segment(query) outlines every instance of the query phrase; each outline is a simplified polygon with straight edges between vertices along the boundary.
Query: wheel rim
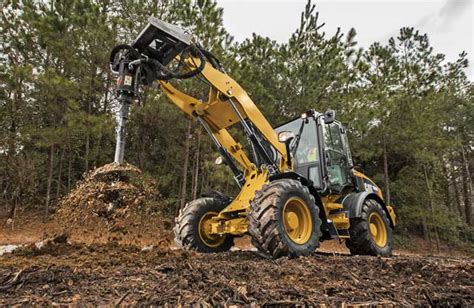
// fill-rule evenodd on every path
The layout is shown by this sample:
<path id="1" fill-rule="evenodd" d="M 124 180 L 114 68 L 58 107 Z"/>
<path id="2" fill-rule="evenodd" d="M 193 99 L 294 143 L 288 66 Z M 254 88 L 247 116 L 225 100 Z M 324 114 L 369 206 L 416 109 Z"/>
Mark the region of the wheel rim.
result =
<path id="1" fill-rule="evenodd" d="M 376 212 L 372 212 L 369 216 L 369 231 L 372 238 L 376 245 L 380 247 L 384 247 L 386 245 L 387 241 L 387 232 L 386 227 L 381 216 Z"/>
<path id="2" fill-rule="evenodd" d="M 302 199 L 295 197 L 288 199 L 283 208 L 282 217 L 285 230 L 289 237 L 292 241 L 298 244 L 305 244 L 310 238 L 313 230 L 311 213 L 309 207 Z"/>
<path id="3" fill-rule="evenodd" d="M 211 219 L 219 214 L 216 212 L 206 212 L 201 218 L 199 222 L 198 231 L 199 229 L 199 237 L 204 244 L 209 247 L 217 247 L 223 244 L 225 237 L 220 235 L 215 234 L 211 234 Z"/>

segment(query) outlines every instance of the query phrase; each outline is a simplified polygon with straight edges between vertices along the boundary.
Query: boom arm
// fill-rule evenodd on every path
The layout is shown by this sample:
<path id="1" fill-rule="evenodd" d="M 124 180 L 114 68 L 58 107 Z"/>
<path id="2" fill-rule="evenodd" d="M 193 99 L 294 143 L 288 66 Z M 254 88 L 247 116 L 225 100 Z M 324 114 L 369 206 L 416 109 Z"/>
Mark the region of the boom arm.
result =
<path id="1" fill-rule="evenodd" d="M 263 167 L 271 173 L 277 173 L 286 169 L 286 159 L 287 155 L 285 145 L 279 142 L 277 135 L 267 120 L 240 85 L 220 69 L 218 62 L 211 54 L 192 42 L 192 37 L 179 28 L 152 17 L 147 26 L 127 49 L 125 55 L 117 59 L 116 54 L 120 47 L 111 56 L 112 67 L 118 70 L 124 62 L 128 63 L 129 73 L 134 81 L 134 90 L 139 83 L 148 84 L 158 79 L 163 91 L 172 102 L 188 115 L 196 117 L 210 135 L 224 159 L 232 170 L 238 183 L 242 186 L 246 180 L 248 174 Z M 175 88 L 168 80 L 173 79 L 180 79 L 193 77 L 199 75 L 209 86 L 209 95 L 206 103 Z M 248 157 L 243 148 L 230 134 L 229 128 L 237 123 L 241 124 L 253 150 L 253 161 Z M 279 153 L 280 160 L 276 161 L 265 143 L 269 144 Z M 119 94 L 129 96 L 134 94 L 123 90 L 119 87 Z M 173 72 L 170 68 L 174 59 L 178 63 L 176 68 Z M 239 164 L 243 172 L 235 165 L 234 161 Z M 123 76 L 122 81 L 127 79 Z"/>

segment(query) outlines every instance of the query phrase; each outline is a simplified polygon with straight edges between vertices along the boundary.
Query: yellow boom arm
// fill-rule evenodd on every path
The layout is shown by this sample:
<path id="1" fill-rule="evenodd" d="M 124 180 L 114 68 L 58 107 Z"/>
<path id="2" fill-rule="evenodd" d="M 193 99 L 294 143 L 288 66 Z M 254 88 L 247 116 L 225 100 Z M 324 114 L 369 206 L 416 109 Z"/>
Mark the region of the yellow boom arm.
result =
<path id="1" fill-rule="evenodd" d="M 185 113 L 197 119 L 212 139 L 226 163 L 231 169 L 237 182 L 241 188 L 239 195 L 222 211 L 215 217 L 210 225 L 213 233 L 230 233 L 239 235 L 247 231 L 246 215 L 249 209 L 249 204 L 255 194 L 268 180 L 269 175 L 284 172 L 291 168 L 285 144 L 279 142 L 277 134 L 257 107 L 240 85 L 223 71 L 214 56 L 192 42 L 192 38 L 186 32 L 175 26 L 151 17 L 148 25 L 131 45 L 117 45 L 111 53 L 111 69 L 119 74 L 117 91 L 120 95 L 122 109 L 117 137 L 116 162 L 123 162 L 124 136 L 124 124 L 127 118 L 128 106 L 132 100 L 138 84 L 149 84 L 157 79 L 167 98 Z M 169 79 L 182 79 L 196 77 L 210 86 L 207 102 L 183 92 L 170 83 Z M 251 159 L 246 153 L 243 146 L 231 135 L 229 129 L 237 123 L 241 125 L 248 139 L 251 150 Z M 170 64 L 174 60 L 177 64 L 173 71 Z"/>
<path id="2" fill-rule="evenodd" d="M 226 218 L 228 213 L 241 211 L 246 214 L 250 201 L 254 196 L 255 191 L 262 187 L 267 180 L 268 171 L 266 166 L 255 166 L 244 151 L 242 145 L 235 140 L 229 132 L 229 128 L 239 122 L 245 124 L 245 120 L 250 122 L 279 154 L 278 170 L 283 171 L 287 170 L 286 152 L 285 145 L 279 142 L 276 133 L 258 108 L 238 83 L 226 74 L 206 63 L 201 73 L 205 80 L 210 86 L 208 101 L 204 102 L 196 98 L 182 92 L 166 81 L 160 81 L 163 91 L 171 101 L 187 114 L 199 118 L 203 125 L 209 127 L 210 133 L 221 146 L 237 161 L 244 171 L 243 187 L 240 193 L 228 207 L 220 213 L 220 218 Z M 242 230 L 246 230 L 246 224 L 243 214 L 241 219 L 233 220 L 223 220 L 223 225 L 215 223 L 213 227 L 221 229 L 215 233 L 231 233 L 240 234 Z M 191 56 L 184 63 L 191 69 L 199 66 L 200 60 Z"/>
<path id="3" fill-rule="evenodd" d="M 238 114 L 244 119 L 248 119 L 259 131 L 272 146 L 280 153 L 281 157 L 285 160 L 286 152 L 284 144 L 280 143 L 276 133 L 263 115 L 247 94 L 238 83 L 226 74 L 219 71 L 206 62 L 202 75 L 210 85 L 209 98 L 207 102 L 202 101 L 184 93 L 174 87 L 168 82 L 164 81 L 160 81 L 163 91 L 171 101 L 183 111 L 189 115 L 197 115 L 207 123 L 211 129 L 213 135 L 229 152 L 236 161 L 247 171 L 254 169 L 251 165 L 252 163 L 244 152 L 241 145 L 235 141 L 227 129 L 240 121 Z M 199 59 L 195 58 L 190 58 L 185 62 L 191 66 L 199 66 Z M 237 107 L 237 112 L 233 109 Z"/>

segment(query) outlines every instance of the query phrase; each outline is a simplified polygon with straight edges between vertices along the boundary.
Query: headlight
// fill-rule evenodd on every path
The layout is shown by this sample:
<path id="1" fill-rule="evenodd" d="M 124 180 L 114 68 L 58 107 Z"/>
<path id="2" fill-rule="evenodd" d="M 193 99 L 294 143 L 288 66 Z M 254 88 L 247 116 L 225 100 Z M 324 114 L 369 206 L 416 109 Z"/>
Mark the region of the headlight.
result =
<path id="1" fill-rule="evenodd" d="M 224 163 L 224 160 L 222 156 L 218 156 L 215 160 L 215 162 L 213 162 L 217 165 L 220 165 Z"/>

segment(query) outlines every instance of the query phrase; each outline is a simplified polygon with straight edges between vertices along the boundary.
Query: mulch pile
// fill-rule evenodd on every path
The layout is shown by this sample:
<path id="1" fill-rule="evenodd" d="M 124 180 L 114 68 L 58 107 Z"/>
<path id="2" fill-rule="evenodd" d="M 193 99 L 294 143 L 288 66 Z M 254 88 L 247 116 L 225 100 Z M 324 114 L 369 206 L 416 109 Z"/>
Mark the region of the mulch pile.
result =
<path id="1" fill-rule="evenodd" d="M 96 169 L 85 175 L 83 180 L 60 202 L 58 211 L 54 218 L 68 238 L 72 241 L 90 244 L 97 243 L 117 242 L 124 244 L 147 245 L 169 245 L 170 239 L 171 219 L 162 216 L 165 203 L 160 199 L 156 182 L 142 173 L 140 169 L 130 164 L 120 164 L 111 163 Z"/>
<path id="2" fill-rule="evenodd" d="M 113 244 L 99 245 L 68 244 L 63 241 L 51 241 L 49 246 L 35 252 L 20 250 L 0 257 L 0 305 L 26 304 L 49 305 L 80 305 L 86 303 L 90 305 L 144 305 L 149 306 L 199 304 L 203 306 L 257 305 L 276 306 L 313 305 L 346 306 L 358 303 L 375 307 L 412 306 L 441 306 L 474 307 L 474 265 L 472 259 L 420 256 L 397 256 L 390 258 L 321 254 L 295 259 L 282 258 L 275 260 L 264 259 L 252 251 L 241 251 L 216 254 L 204 254 L 156 248 L 144 251 L 137 247 Z"/>

